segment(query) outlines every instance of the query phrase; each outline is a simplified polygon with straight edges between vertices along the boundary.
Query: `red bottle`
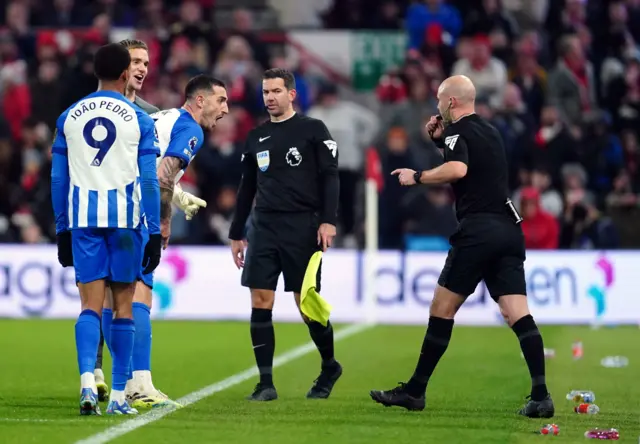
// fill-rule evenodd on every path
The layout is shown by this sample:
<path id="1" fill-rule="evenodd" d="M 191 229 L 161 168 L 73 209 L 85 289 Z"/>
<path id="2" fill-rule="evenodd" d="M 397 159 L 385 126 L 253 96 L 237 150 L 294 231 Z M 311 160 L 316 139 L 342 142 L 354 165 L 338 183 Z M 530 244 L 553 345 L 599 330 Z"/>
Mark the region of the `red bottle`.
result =
<path id="1" fill-rule="evenodd" d="M 581 341 L 577 341 L 573 343 L 572 348 L 572 352 L 573 358 L 574 360 L 578 360 L 582 358 L 583 356 L 583 345 Z"/>
<path id="2" fill-rule="evenodd" d="M 559 433 L 559 427 L 555 424 L 548 424 L 544 426 L 543 426 L 540 432 L 543 435 L 550 435 L 557 436 Z"/>

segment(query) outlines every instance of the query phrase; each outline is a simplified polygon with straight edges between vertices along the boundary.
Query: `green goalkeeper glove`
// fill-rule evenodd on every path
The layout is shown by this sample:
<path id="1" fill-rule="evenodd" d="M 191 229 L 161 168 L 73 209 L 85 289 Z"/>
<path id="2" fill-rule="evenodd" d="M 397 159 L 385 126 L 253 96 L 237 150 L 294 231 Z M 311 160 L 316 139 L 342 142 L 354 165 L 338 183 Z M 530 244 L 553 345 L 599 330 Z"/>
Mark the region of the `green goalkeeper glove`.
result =
<path id="1" fill-rule="evenodd" d="M 172 202 L 177 206 L 185 213 L 186 220 L 191 220 L 198 212 L 200 208 L 204 208 L 207 206 L 207 202 L 187 192 L 183 191 L 180 185 L 176 184 L 174 190 Z"/>

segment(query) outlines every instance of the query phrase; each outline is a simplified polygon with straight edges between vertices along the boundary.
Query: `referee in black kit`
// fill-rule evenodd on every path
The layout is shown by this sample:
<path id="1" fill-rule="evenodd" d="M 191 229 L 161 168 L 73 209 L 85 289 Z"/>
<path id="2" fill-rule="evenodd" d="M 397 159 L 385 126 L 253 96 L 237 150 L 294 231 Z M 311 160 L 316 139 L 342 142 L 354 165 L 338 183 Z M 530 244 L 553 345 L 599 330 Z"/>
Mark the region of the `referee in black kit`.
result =
<path id="1" fill-rule="evenodd" d="M 242 274 L 242 285 L 251 289 L 252 308 L 250 329 L 254 352 L 261 379 L 248 400 L 267 401 L 277 399 L 277 393 L 271 376 L 275 342 L 272 314 L 276 288 L 280 273 L 284 276 L 285 291 L 293 292 L 299 308 L 302 283 L 311 256 L 320 249 L 326 251 L 335 236 L 339 190 L 337 145 L 322 121 L 296 114 L 292 106 L 296 96 L 294 76 L 289 72 L 281 69 L 268 69 L 263 76 L 263 98 L 271 120 L 252 130 L 248 135 L 242 160 L 243 174 L 238 194 L 236 212 L 229 233 L 234 261 L 239 268 L 244 267 Z M 333 330 L 330 322 L 325 326 L 305 318 L 312 339 L 319 350 L 322 360 L 321 373 L 307 394 L 307 398 L 328 398 L 343 368 L 334 358 L 334 343 Z M 244 229 L 255 196 L 256 203 L 248 236 L 246 262 L 244 256 Z M 316 290 L 320 290 L 320 271 L 318 271 Z"/>
<path id="2" fill-rule="evenodd" d="M 543 341 L 537 326 L 528 309 L 524 271 L 525 250 L 523 233 L 519 224 L 521 219 L 508 197 L 508 169 L 502 140 L 497 130 L 486 121 L 474 113 L 475 87 L 467 77 L 455 76 L 447 79 L 440 85 L 438 92 L 438 109 L 441 116 L 433 117 L 427 126 L 433 140 L 444 152 L 444 164 L 434 169 L 418 172 L 408 169 L 400 169 L 393 172 L 403 185 L 452 183 L 459 225 L 457 230 L 450 238 L 451 247 L 439 279 L 431 306 L 429 322 L 416 369 L 410 380 L 389 391 L 371 391 L 370 395 L 377 402 L 387 406 L 399 406 L 412 410 L 424 410 L 427 384 L 438 362 L 447 349 L 452 332 L 455 313 L 483 279 L 492 297 L 497 302 L 506 321 L 518 338 L 531 376 L 532 387 L 530 399 L 518 414 L 534 418 L 540 417 L 549 418 L 554 415 L 554 405 L 546 386 Z"/>

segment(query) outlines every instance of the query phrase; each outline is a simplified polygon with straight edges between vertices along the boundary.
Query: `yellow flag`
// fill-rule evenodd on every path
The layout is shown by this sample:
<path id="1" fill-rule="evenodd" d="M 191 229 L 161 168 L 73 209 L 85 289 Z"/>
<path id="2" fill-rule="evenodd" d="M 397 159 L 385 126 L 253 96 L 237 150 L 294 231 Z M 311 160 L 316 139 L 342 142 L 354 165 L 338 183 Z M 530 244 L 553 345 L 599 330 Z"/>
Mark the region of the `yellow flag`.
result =
<path id="1" fill-rule="evenodd" d="M 303 281 L 301 293 L 300 309 L 305 316 L 314 321 L 318 322 L 324 326 L 327 325 L 332 307 L 328 302 L 324 300 L 316 290 L 316 282 L 317 274 L 322 258 L 322 251 L 317 251 L 311 258 L 308 264 Z"/>

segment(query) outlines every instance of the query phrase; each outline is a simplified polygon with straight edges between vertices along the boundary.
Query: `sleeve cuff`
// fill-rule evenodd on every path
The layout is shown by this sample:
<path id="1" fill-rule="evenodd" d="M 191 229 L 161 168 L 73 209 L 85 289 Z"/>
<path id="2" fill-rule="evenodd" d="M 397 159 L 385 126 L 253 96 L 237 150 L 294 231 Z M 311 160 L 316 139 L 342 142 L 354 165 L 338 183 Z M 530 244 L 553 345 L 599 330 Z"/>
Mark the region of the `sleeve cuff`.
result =
<path id="1" fill-rule="evenodd" d="M 58 147 L 52 147 L 52 153 L 59 154 L 67 157 L 68 153 L 66 148 Z"/>
<path id="2" fill-rule="evenodd" d="M 184 168 L 190 164 L 191 159 L 187 156 L 183 154 L 179 154 L 170 152 L 165 152 L 164 157 L 173 157 L 179 159 L 183 162 L 182 168 Z"/>
<path id="3" fill-rule="evenodd" d="M 337 217 L 323 216 L 320 222 L 322 223 L 320 224 L 325 223 L 330 224 L 336 226 L 337 224 Z"/>
<path id="4" fill-rule="evenodd" d="M 444 144 L 444 140 L 441 138 L 437 139 L 432 139 L 432 140 L 436 146 L 438 148 L 442 149 L 446 148 L 446 145 Z"/>
<path id="5" fill-rule="evenodd" d="M 239 241 L 239 240 L 243 240 L 245 237 L 245 227 L 244 225 L 240 226 L 240 225 L 236 223 L 232 223 L 232 224 L 229 231 L 229 239 Z"/>
<path id="6" fill-rule="evenodd" d="M 138 156 L 140 157 L 146 155 L 150 155 L 152 154 L 157 156 L 155 157 L 159 157 L 160 155 L 160 150 L 156 149 L 144 149 L 138 151 Z"/>
<path id="7" fill-rule="evenodd" d="M 56 236 L 57 236 L 69 231 L 69 228 L 67 227 L 59 227 L 57 228 L 56 229 Z"/>

